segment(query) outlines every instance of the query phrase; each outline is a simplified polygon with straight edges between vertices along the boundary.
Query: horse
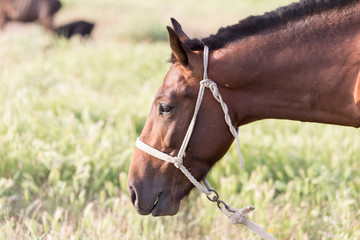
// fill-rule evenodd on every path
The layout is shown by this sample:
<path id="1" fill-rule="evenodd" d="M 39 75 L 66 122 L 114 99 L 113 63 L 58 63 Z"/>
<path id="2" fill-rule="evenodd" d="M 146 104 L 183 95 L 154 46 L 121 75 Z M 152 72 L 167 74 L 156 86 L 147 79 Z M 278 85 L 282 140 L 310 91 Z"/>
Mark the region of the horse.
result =
<path id="1" fill-rule="evenodd" d="M 59 0 L 0 0 L 0 29 L 4 28 L 7 22 L 12 21 L 28 22 L 32 22 L 38 20 L 40 24 L 44 26 L 51 33 L 53 29 L 53 17 L 56 12 L 60 9 L 62 5 Z"/>
<path id="2" fill-rule="evenodd" d="M 69 39 L 75 35 L 79 35 L 84 38 L 86 37 L 86 38 L 91 36 L 91 33 L 95 25 L 94 23 L 89 22 L 81 20 L 77 21 L 76 21 L 60 26 L 55 28 L 54 31 L 58 37 L 64 37 Z"/>
<path id="3" fill-rule="evenodd" d="M 128 191 L 132 202 L 137 212 L 142 215 L 164 216 L 177 214 L 181 201 L 194 187 L 192 181 L 179 170 L 186 169 L 196 181 L 202 180 L 217 161 L 221 159 L 234 141 L 234 136 L 229 130 L 229 124 L 224 121 L 223 109 L 210 91 L 204 91 L 201 105 L 198 109 L 197 98 L 205 79 L 203 73 L 216 84 L 223 101 L 227 105 L 228 115 L 234 128 L 263 119 L 286 119 L 307 122 L 315 122 L 360 128 L 360 0 L 302 0 L 259 16 L 250 16 L 234 25 L 219 29 L 217 33 L 203 39 L 189 38 L 177 21 L 172 19 L 173 28 L 167 27 L 172 54 L 170 60 L 172 64 L 155 98 L 133 154 L 128 175 Z M 190 136 L 186 133 L 189 126 L 193 128 Z M 208 66 L 205 64 L 204 57 L 208 57 Z M 204 52 L 208 47 L 209 51 L 208 56 Z M 192 123 L 195 114 L 197 123 Z M 168 162 L 163 159 L 168 158 Z"/>

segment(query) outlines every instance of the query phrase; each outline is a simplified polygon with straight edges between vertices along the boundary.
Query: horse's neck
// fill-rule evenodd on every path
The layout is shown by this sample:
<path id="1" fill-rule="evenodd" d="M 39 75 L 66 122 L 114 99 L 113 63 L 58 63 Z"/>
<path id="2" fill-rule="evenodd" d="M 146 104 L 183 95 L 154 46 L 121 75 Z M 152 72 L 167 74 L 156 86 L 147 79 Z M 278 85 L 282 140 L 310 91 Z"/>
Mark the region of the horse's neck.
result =
<path id="1" fill-rule="evenodd" d="M 358 78 L 360 66 L 360 19 L 348 19 L 340 24 L 333 24 L 324 22 L 313 26 L 309 23 L 300 22 L 289 30 L 285 28 L 272 33 L 261 34 L 229 44 L 226 48 L 213 52 L 212 61 L 210 61 L 210 72 L 212 62 L 217 65 L 210 74 L 228 94 L 231 105 L 239 125 L 253 121 L 267 118 L 286 119 L 334 124 L 359 127 L 360 123 L 360 94 Z M 226 88 L 232 90 L 227 92 Z"/>

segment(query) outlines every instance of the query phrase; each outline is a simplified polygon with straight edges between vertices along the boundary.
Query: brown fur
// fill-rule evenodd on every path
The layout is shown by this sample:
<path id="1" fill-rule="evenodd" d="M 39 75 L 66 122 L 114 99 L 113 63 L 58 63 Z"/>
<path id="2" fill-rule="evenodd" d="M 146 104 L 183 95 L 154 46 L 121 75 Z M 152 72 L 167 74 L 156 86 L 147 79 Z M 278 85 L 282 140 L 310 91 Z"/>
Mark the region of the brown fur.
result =
<path id="1" fill-rule="evenodd" d="M 47 30 L 52 31 L 53 29 L 53 17 L 56 12 L 61 8 L 61 3 L 57 0 L 0 0 L 0 28 L 3 28 L 7 22 L 12 21 L 28 22 L 39 21 L 40 24 L 44 26 Z"/>

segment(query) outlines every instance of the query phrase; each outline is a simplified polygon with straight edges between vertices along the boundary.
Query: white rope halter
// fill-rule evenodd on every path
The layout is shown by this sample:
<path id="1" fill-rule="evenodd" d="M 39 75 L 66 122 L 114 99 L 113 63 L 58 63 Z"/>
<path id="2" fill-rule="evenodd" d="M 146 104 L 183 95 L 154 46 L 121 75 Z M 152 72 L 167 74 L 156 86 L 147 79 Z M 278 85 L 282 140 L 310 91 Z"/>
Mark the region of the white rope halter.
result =
<path id="1" fill-rule="evenodd" d="M 203 180 L 205 187 L 198 181 L 197 181 L 183 164 L 183 160 L 185 155 L 185 152 L 191 137 L 204 94 L 205 88 L 209 88 L 212 93 L 214 98 L 220 103 L 225 116 L 225 121 L 229 127 L 229 130 L 236 140 L 239 154 L 239 157 L 242 169 L 244 169 L 244 167 L 238 135 L 238 131 L 233 126 L 229 115 L 227 106 L 223 100 L 215 82 L 209 79 L 207 73 L 209 54 L 209 50 L 208 46 L 204 46 L 204 55 L 203 59 L 204 65 L 204 70 L 203 79 L 200 83 L 200 87 L 195 107 L 194 113 L 187 131 L 179 151 L 176 157 L 164 153 L 148 145 L 137 138 L 136 143 L 136 147 L 149 154 L 157 158 L 174 164 L 176 168 L 180 169 L 190 181 L 196 187 L 205 194 L 207 195 L 210 201 L 216 202 L 221 211 L 228 217 L 233 224 L 242 224 L 266 240 L 272 240 L 276 239 L 259 226 L 246 218 L 246 214 L 254 210 L 254 207 L 247 207 L 240 210 L 232 207 L 220 200 L 217 192 L 211 188 L 205 178 Z M 216 194 L 211 199 L 210 195 L 212 194 Z"/>

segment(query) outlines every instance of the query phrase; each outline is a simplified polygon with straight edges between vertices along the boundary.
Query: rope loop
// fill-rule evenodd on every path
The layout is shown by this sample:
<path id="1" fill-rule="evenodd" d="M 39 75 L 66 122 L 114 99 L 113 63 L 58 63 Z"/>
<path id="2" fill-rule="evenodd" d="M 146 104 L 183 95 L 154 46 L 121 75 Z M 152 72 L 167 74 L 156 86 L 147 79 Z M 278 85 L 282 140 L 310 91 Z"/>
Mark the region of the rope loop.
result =
<path id="1" fill-rule="evenodd" d="M 217 84 L 214 82 L 213 82 L 209 84 L 209 89 L 214 93 L 212 94 L 216 93 L 214 94 L 219 95 L 219 90 L 218 92 Z"/>

